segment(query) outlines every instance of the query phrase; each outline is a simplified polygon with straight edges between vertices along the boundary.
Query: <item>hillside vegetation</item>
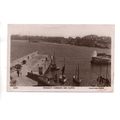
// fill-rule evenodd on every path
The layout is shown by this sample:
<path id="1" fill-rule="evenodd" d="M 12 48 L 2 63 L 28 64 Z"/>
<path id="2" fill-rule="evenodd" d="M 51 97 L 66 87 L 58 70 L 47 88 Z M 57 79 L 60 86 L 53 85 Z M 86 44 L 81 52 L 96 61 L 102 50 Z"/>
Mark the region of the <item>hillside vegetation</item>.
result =
<path id="1" fill-rule="evenodd" d="M 75 37 L 77 38 L 69 37 L 68 38 L 62 37 L 55 37 L 57 36 L 53 37 L 49 36 L 48 37 L 44 36 L 35 36 L 21 35 L 23 36 L 19 35 L 11 35 L 11 40 L 28 40 L 30 42 L 43 42 L 41 41 L 48 42 L 62 44 L 67 44 L 79 46 L 86 46 L 91 47 L 106 48 L 110 48 L 111 46 L 111 37 L 107 36 L 103 36 L 91 35 L 87 35 L 83 37 Z"/>

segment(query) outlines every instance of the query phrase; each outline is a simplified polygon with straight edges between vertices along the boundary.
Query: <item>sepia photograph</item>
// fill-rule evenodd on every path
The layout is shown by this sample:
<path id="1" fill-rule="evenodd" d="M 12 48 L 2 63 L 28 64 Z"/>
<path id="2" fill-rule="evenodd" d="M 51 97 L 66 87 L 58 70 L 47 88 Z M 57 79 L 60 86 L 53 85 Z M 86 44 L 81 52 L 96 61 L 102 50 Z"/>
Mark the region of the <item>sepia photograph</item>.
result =
<path id="1" fill-rule="evenodd" d="M 66 92 L 73 91 L 78 91 L 85 92 L 83 91 L 92 92 L 90 91 L 97 92 L 113 92 L 113 87 L 114 79 L 113 81 L 114 67 L 114 40 L 115 26 L 112 24 L 9 24 L 8 27 L 8 74 L 7 85 L 8 91 L 68 91 Z"/>

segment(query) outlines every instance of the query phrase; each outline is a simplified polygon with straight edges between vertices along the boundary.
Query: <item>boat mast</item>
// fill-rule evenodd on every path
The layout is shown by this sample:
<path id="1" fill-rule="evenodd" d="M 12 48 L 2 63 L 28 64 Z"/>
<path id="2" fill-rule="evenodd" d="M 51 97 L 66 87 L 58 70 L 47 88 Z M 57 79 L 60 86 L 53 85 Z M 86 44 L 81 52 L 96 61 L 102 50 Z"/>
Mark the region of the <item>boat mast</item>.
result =
<path id="1" fill-rule="evenodd" d="M 77 76 L 77 64 L 75 67 L 75 79 Z"/>
<path id="2" fill-rule="evenodd" d="M 101 76 L 102 70 L 102 64 L 100 64 L 100 75 L 98 76 Z"/>
<path id="3" fill-rule="evenodd" d="M 64 75 L 65 73 L 65 56 L 64 58 Z"/>
<path id="4" fill-rule="evenodd" d="M 78 65 L 78 81 L 79 79 L 79 63 Z"/>
<path id="5" fill-rule="evenodd" d="M 108 76 L 108 65 L 107 63 L 106 72 L 106 80 Z"/>
<path id="6" fill-rule="evenodd" d="M 53 64 L 56 64 L 55 54 L 55 50 L 54 49 L 53 60 Z"/>
<path id="7" fill-rule="evenodd" d="M 62 71 L 62 75 L 66 74 L 65 73 L 65 57 L 64 59 L 64 64 L 61 71 Z"/>

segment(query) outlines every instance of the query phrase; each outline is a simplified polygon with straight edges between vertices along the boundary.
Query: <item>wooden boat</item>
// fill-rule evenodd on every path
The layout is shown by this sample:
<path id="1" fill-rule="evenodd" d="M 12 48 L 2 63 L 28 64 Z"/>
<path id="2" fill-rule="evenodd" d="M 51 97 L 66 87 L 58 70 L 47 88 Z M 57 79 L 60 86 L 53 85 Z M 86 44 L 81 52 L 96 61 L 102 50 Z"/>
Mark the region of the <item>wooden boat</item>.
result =
<path id="1" fill-rule="evenodd" d="M 79 63 L 77 67 L 76 65 L 75 75 L 73 75 L 73 82 L 77 84 L 78 85 L 80 85 L 82 80 L 80 79 L 79 72 Z"/>
<path id="2" fill-rule="evenodd" d="M 53 82 L 53 78 L 50 78 L 44 75 L 37 75 L 31 72 L 28 72 L 28 73 L 27 77 L 31 78 L 33 80 L 37 81 L 38 85 L 36 86 L 55 86 L 55 83 Z"/>
<path id="3" fill-rule="evenodd" d="M 57 67 L 56 62 L 55 53 L 55 51 L 53 56 L 51 56 L 51 63 L 50 67 L 51 71 L 56 71 L 60 69 L 61 68 Z"/>
<path id="4" fill-rule="evenodd" d="M 107 87 L 111 85 L 111 83 L 109 79 L 108 78 L 108 64 L 106 67 L 106 76 L 104 78 L 101 74 L 101 67 L 103 66 L 100 66 L 100 74 L 97 79 L 97 86 L 102 86 Z"/>
<path id="5" fill-rule="evenodd" d="M 61 71 L 62 72 L 60 76 L 59 77 L 60 84 L 61 83 L 63 84 L 68 81 L 67 80 L 65 73 L 65 57 L 64 59 L 64 64 Z"/>

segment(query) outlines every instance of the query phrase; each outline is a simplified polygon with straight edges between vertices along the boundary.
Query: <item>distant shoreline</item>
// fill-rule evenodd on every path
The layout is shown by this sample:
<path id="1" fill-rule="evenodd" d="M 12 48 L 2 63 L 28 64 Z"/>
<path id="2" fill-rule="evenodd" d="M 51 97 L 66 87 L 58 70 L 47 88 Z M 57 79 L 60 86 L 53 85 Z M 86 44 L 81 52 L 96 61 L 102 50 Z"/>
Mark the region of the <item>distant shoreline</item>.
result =
<path id="1" fill-rule="evenodd" d="M 81 38 L 81 37 L 72 38 L 72 37 L 67 38 L 61 37 L 54 37 L 38 36 L 29 36 L 23 35 L 25 36 L 15 35 L 11 35 L 11 41 L 15 40 L 15 41 L 19 40 L 17 41 L 28 41 L 30 43 L 37 43 L 44 42 L 58 44 L 63 44 L 75 46 L 80 46 L 93 47 L 97 48 L 110 49 L 111 47 L 111 37 L 107 36 L 102 36 L 92 35 L 88 35 Z"/>
<path id="2" fill-rule="evenodd" d="M 106 49 L 111 49 L 109 48 L 103 48 L 99 47 L 85 46 L 80 45 L 82 46 L 80 46 L 68 44 L 61 43 L 63 44 L 50 42 L 42 41 L 38 41 L 40 42 L 31 42 L 31 43 L 35 44 L 33 43 L 38 44 L 42 43 L 52 45 L 52 44 L 55 45 L 64 45 L 69 46 L 80 47 L 84 47 L 93 48 Z M 28 42 L 28 40 L 13 40 L 11 41 L 22 42 Z"/>

